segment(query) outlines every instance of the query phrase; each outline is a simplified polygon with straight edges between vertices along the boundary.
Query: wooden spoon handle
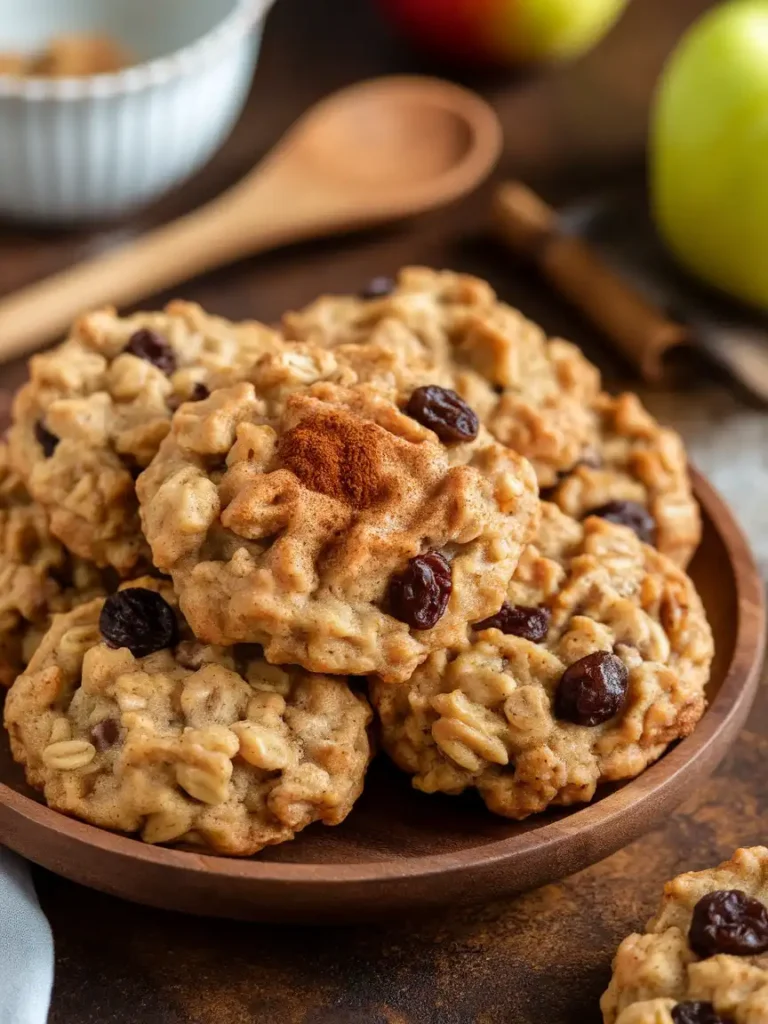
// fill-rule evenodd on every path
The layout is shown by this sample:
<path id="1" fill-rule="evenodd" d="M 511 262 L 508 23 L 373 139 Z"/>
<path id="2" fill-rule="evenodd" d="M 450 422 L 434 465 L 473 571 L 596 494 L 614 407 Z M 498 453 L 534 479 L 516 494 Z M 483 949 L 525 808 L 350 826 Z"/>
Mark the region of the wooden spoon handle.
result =
<path id="1" fill-rule="evenodd" d="M 517 252 L 533 260 L 556 289 L 591 320 L 639 370 L 648 383 L 659 383 L 666 375 L 664 357 L 673 348 L 690 342 L 689 332 L 684 326 L 671 320 L 603 262 L 585 242 L 562 232 L 556 212 L 526 186 L 512 181 L 499 187 L 495 200 L 495 213 L 502 238 Z"/>
<path id="2" fill-rule="evenodd" d="M 128 305 L 245 255 L 262 251 L 301 235 L 301 227 L 296 218 L 283 214 L 280 202 L 275 204 L 269 181 L 257 196 L 252 187 L 247 197 L 236 187 L 197 211 L 112 252 L 88 260 L 0 300 L 0 362 L 25 355 L 62 334 L 82 311 L 105 304 Z"/>
<path id="3" fill-rule="evenodd" d="M 24 355 L 61 334 L 83 310 L 106 304 L 128 304 L 221 264 L 229 257 L 228 239 L 222 228 L 221 218 L 206 208 L 115 251 L 89 260 L 21 290 L 0 301 L 0 360 L 5 361 Z"/>

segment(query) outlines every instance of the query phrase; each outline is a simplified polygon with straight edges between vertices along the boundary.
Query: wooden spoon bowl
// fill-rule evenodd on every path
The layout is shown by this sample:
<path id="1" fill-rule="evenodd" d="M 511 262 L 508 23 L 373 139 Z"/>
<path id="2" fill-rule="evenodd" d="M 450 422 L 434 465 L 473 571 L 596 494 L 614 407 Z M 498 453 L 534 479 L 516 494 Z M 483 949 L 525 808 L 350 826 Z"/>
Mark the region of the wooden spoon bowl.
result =
<path id="1" fill-rule="evenodd" d="M 395 207 L 415 209 L 436 206 L 477 183 L 498 154 L 501 140 L 497 121 L 483 99 L 444 81 L 417 77 L 399 76 L 361 83 L 335 94 L 316 106 L 290 132 L 304 157 L 313 161 L 313 173 L 356 187 L 376 190 L 363 197 L 367 208 L 372 205 L 385 214 Z"/>
<path id="2" fill-rule="evenodd" d="M 475 799 L 419 795 L 383 757 L 373 766 L 364 795 L 346 822 L 334 829 L 313 825 L 294 842 L 273 848 L 250 860 L 236 860 L 156 847 L 75 821 L 45 807 L 24 782 L 22 770 L 12 762 L 5 735 L 0 750 L 0 841 L 35 862 L 70 879 L 124 898 L 169 909 L 241 919 L 316 922 L 367 918 L 422 908 L 490 899 L 555 881 L 612 853 L 661 822 L 717 766 L 744 723 L 756 691 L 764 651 L 765 613 L 762 582 L 742 533 L 718 493 L 694 471 L 695 490 L 704 514 L 705 538 L 690 570 L 705 603 L 715 636 L 717 651 L 708 694 L 711 705 L 694 733 L 633 782 L 603 788 L 592 805 L 545 814 L 517 823 L 492 816 Z"/>

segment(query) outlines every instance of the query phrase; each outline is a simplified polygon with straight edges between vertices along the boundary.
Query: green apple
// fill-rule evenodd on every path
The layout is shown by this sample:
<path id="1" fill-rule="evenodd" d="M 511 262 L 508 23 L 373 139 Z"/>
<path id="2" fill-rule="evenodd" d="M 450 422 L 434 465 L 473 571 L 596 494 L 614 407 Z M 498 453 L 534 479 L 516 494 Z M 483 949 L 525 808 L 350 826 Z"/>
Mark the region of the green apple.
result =
<path id="1" fill-rule="evenodd" d="M 597 43 L 614 24 L 627 5 L 628 0 L 523 0 L 517 0 L 502 13 L 507 20 L 505 27 L 511 39 L 518 39 L 517 49 L 521 56 L 529 60 L 572 58 L 581 55 Z"/>
<path id="2" fill-rule="evenodd" d="M 741 299 L 768 308 L 768 0 L 733 0 L 709 12 L 689 31 L 665 68 L 657 98 L 652 126 L 651 153 L 652 201 L 657 224 L 663 238 L 684 265 L 713 285 Z"/>

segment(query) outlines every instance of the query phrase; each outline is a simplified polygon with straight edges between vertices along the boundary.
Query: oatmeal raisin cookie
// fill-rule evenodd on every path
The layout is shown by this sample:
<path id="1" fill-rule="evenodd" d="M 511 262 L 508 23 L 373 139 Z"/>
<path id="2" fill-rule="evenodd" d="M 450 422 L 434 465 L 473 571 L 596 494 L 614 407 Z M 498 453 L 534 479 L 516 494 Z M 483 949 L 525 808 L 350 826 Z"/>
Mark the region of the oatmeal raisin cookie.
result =
<path id="1" fill-rule="evenodd" d="M 705 687 L 713 651 L 712 637 L 700 600 L 687 576 L 662 554 L 643 544 L 630 529 L 591 516 L 583 524 L 567 517 L 552 504 L 544 503 L 538 537 L 524 551 L 502 608 L 488 620 L 478 621 L 463 645 L 432 653 L 404 686 L 393 687 L 374 680 L 370 695 L 381 720 L 384 747 L 398 765 L 413 776 L 416 789 L 455 794 L 474 787 L 492 812 L 520 819 L 556 804 L 568 805 L 591 800 L 600 782 L 635 777 L 674 740 L 690 734 L 705 709 Z"/>
<path id="2" fill-rule="evenodd" d="M 34 499 L 46 509 L 53 534 L 74 553 L 101 566 L 111 565 L 125 575 L 136 567 L 145 550 L 139 522 L 133 479 L 148 465 L 168 430 L 172 411 L 183 402 L 207 396 L 209 379 L 229 372 L 237 380 L 239 371 L 252 365 L 259 356 L 282 345 L 279 334 L 257 323 L 234 324 L 205 314 L 197 305 L 175 301 L 162 313 L 140 313 L 123 319 L 107 308 L 81 317 L 63 345 L 30 359 L 30 381 L 19 391 L 14 404 L 14 424 L 10 433 L 11 459 Z"/>
<path id="3" fill-rule="evenodd" d="M 50 533 L 46 513 L 42 506 L 31 500 L 18 476 L 9 465 L 7 445 L 0 443 L 0 685 L 9 686 L 28 662 L 42 635 L 49 626 L 51 614 L 68 611 L 79 603 L 90 600 L 103 592 L 101 575 L 95 566 L 70 554 Z"/>
<path id="4" fill-rule="evenodd" d="M 184 613 L 197 636 L 212 644 L 261 643 L 270 662 L 299 664 L 311 671 L 362 674 L 375 672 L 392 681 L 407 679 L 428 653 L 453 641 L 474 621 L 498 609 L 522 548 L 535 529 L 538 504 L 535 476 L 527 462 L 492 439 L 475 421 L 473 438 L 440 442 L 435 434 L 368 387 L 320 383 L 290 394 L 275 414 L 249 383 L 215 391 L 207 400 L 183 406 L 174 416 L 171 433 L 137 486 L 145 532 L 157 567 L 172 575 Z M 462 413 L 454 394 L 450 413 Z"/>
<path id="5" fill-rule="evenodd" d="M 555 483 L 558 471 L 574 465 L 587 441 L 591 422 L 584 404 L 599 391 L 599 374 L 574 346 L 560 340 L 548 341 L 542 330 L 511 307 L 499 302 L 490 285 L 471 276 L 413 267 L 404 269 L 389 294 L 372 298 L 323 296 L 303 311 L 285 314 L 283 326 L 287 338 L 313 342 L 339 352 L 364 351 L 367 346 L 401 352 L 401 364 L 419 367 L 419 380 L 402 380 L 401 399 L 419 384 L 434 383 L 453 387 L 463 395 L 498 439 L 524 454 L 534 465 L 542 487 Z M 441 379 L 426 380 L 430 372 Z"/>
<path id="6" fill-rule="evenodd" d="M 370 754 L 367 730 L 371 715 L 366 701 L 352 692 L 346 681 L 268 665 L 255 647 L 211 647 L 195 640 L 179 613 L 170 585 L 151 579 L 139 579 L 105 601 L 100 598 L 55 619 L 28 668 L 9 691 L 4 714 L 15 759 L 24 765 L 29 783 L 43 790 L 49 806 L 99 826 L 140 835 L 146 842 L 195 844 L 222 854 L 249 856 L 268 845 L 284 842 L 315 820 L 330 825 L 342 822 L 360 793 Z"/>
<path id="7" fill-rule="evenodd" d="M 366 346 L 377 352 L 390 350 L 392 361 L 409 372 L 389 370 L 396 400 L 403 404 L 414 387 L 432 383 L 456 389 L 497 439 L 527 457 L 536 469 L 539 484 L 562 509 L 577 518 L 616 500 L 639 503 L 650 512 L 654 545 L 684 567 L 699 543 L 701 528 L 698 507 L 692 495 L 683 445 L 676 433 L 661 428 L 634 396 L 624 395 L 615 400 L 601 391 L 600 375 L 575 346 L 560 339 L 548 339 L 542 330 L 513 308 L 499 301 L 489 285 L 470 276 L 421 268 L 405 268 L 386 294 L 380 286 L 375 297 L 322 297 L 302 311 L 286 314 L 282 325 L 287 337 L 341 352 L 355 351 L 354 365 L 364 364 Z"/>
<path id="8" fill-rule="evenodd" d="M 683 874 L 666 884 L 660 911 L 648 924 L 644 934 L 632 934 L 623 941 L 614 960 L 612 980 L 600 1003 L 605 1024 L 760 1024 L 768 1019 L 768 850 L 764 847 L 737 850 L 732 858 L 714 869 Z"/>
<path id="9" fill-rule="evenodd" d="M 638 516 L 638 505 L 649 513 L 645 535 L 640 535 L 682 567 L 687 565 L 701 538 L 701 520 L 699 507 L 692 494 L 687 467 L 687 456 L 680 436 L 674 431 L 662 427 L 645 409 L 636 395 L 628 393 L 613 397 L 603 393 L 593 401 L 592 410 L 597 423 L 596 438 L 593 451 L 562 478 L 558 485 L 545 494 L 565 512 L 577 518 L 607 510 L 614 520 L 629 523 Z"/>

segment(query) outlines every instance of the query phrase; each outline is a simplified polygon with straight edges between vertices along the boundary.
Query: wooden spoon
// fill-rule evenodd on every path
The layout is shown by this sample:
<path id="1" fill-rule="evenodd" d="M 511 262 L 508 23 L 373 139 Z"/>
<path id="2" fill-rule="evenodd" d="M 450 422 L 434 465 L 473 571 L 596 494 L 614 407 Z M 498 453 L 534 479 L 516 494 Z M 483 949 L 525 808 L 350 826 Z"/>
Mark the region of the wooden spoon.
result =
<path id="1" fill-rule="evenodd" d="M 0 361 L 18 357 L 59 336 L 83 309 L 106 304 L 127 305 L 228 262 L 291 242 L 360 228 L 411 215 L 449 203 L 476 187 L 491 171 L 501 151 L 502 131 L 496 114 L 480 97 L 451 83 L 420 77 L 389 77 L 358 84 L 331 95 L 304 115 L 265 159 L 237 185 L 197 211 L 155 231 L 126 246 L 83 263 L 0 300 Z"/>

